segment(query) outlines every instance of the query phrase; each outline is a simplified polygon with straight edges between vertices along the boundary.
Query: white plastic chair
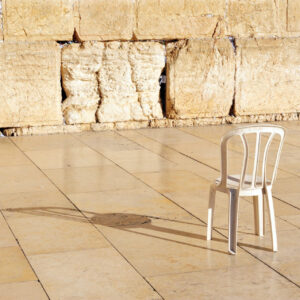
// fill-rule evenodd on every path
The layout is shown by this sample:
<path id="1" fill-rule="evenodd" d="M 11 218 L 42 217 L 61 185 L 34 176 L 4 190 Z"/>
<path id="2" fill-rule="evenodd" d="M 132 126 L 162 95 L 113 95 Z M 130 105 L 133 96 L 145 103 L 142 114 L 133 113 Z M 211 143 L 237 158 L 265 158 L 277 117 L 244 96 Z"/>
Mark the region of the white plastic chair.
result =
<path id="1" fill-rule="evenodd" d="M 211 240 L 212 234 L 213 213 L 214 213 L 216 191 L 229 194 L 229 223 L 228 243 L 229 253 L 236 254 L 237 240 L 238 212 L 239 196 L 252 196 L 253 200 L 255 219 L 255 233 L 260 236 L 264 236 L 264 213 L 263 196 L 265 195 L 267 200 L 269 213 L 272 237 L 273 251 L 277 251 L 277 239 L 275 219 L 274 208 L 272 197 L 272 186 L 276 176 L 279 160 L 284 138 L 285 132 L 283 127 L 271 125 L 255 125 L 241 128 L 231 131 L 222 138 L 221 145 L 221 178 L 218 178 L 211 186 L 210 190 L 208 214 L 207 236 L 207 240 Z M 227 146 L 228 142 L 231 138 L 236 136 L 240 137 L 244 148 L 243 164 L 240 175 L 228 175 L 227 150 Z M 266 173 L 268 154 L 270 145 L 276 135 L 279 135 L 279 144 L 276 155 L 276 159 L 270 180 L 267 179 L 267 171 Z M 248 144 L 246 136 L 250 134 L 255 134 L 256 138 L 254 155 L 250 157 Z M 251 175 L 245 173 L 250 159 L 253 160 L 253 169 Z M 260 153 L 263 153 L 261 167 L 261 177 L 257 176 Z M 267 141 L 263 147 L 261 142 L 262 138 L 262 134 L 267 136 Z"/>

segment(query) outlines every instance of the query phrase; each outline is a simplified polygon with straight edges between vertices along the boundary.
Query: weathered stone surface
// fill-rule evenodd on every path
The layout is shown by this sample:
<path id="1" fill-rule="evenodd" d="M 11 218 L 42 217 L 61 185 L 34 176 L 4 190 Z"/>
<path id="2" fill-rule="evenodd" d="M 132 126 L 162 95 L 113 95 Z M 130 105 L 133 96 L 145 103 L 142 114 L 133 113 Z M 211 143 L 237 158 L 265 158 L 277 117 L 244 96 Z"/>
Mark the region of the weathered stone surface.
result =
<path id="1" fill-rule="evenodd" d="M 2 4 L 2 0 L 0 0 L 0 40 L 3 40 L 3 11 Z"/>
<path id="2" fill-rule="evenodd" d="M 181 0 L 139 0 L 137 3 L 137 27 L 135 31 L 135 34 L 138 39 L 168 39 L 187 38 L 208 37 L 206 36 L 220 35 L 222 31 L 226 6 L 226 0 L 191 0 L 187 1 Z"/>
<path id="3" fill-rule="evenodd" d="M 90 124 L 78 124 L 74 125 L 61 125 L 41 126 L 23 127 L 3 129 L 3 134 L 6 136 L 16 136 L 35 135 L 42 135 L 59 134 L 72 133 L 76 133 L 93 130 L 92 129 Z"/>
<path id="4" fill-rule="evenodd" d="M 162 110 L 159 95 L 159 78 L 165 63 L 165 47 L 159 43 L 155 42 L 85 42 L 81 45 L 77 44 L 72 44 L 67 46 L 63 49 L 62 60 L 62 69 L 63 85 L 67 95 L 67 99 L 63 102 L 63 107 L 65 118 L 67 124 L 86 123 L 95 122 L 95 114 L 99 122 L 110 122 L 134 120 L 138 121 L 156 118 L 162 118 Z"/>
<path id="5" fill-rule="evenodd" d="M 96 121 L 96 112 L 100 99 L 98 87 L 98 82 L 97 73 L 100 69 L 102 62 L 102 55 L 104 47 L 104 43 L 91 42 L 87 42 L 82 44 L 71 44 L 63 48 L 62 53 L 62 69 L 63 87 L 67 97 L 63 104 L 63 110 L 65 119 L 67 124 L 86 123 L 91 123 Z"/>
<path id="6" fill-rule="evenodd" d="M 113 40 L 117 39 L 126 40 L 130 40 L 132 37 L 135 20 L 135 1 L 129 0 L 116 0 L 112 1 L 104 0 L 85 0 L 80 2 L 79 8 L 80 24 L 78 32 L 81 40 Z"/>
<path id="7" fill-rule="evenodd" d="M 165 63 L 165 50 L 163 45 L 155 42 L 144 42 L 128 43 L 113 42 L 107 43 L 104 52 L 104 59 L 102 68 L 99 74 L 100 78 L 101 105 L 97 113 L 98 121 L 103 122 L 137 120 L 146 120 L 150 118 L 162 118 L 162 111 L 159 99 L 159 78 Z"/>
<path id="8" fill-rule="evenodd" d="M 237 63 L 236 86 L 235 111 L 237 115 L 245 115 L 275 113 L 288 113 L 300 111 L 300 39 L 290 39 L 275 39 L 237 40 Z"/>
<path id="9" fill-rule="evenodd" d="M 287 11 L 287 19 L 288 17 L 287 24 L 287 31 L 292 32 L 300 32 L 300 1 L 298 0 L 290 0 L 286 3 L 288 4 Z"/>
<path id="10" fill-rule="evenodd" d="M 226 124 L 255 123 L 282 121 L 294 121 L 299 120 L 299 115 L 296 113 L 269 114 L 246 116 L 234 116 L 202 118 L 190 119 L 154 119 L 146 121 L 135 121 L 117 122 L 99 123 L 83 124 L 69 125 L 47 126 L 35 126 L 3 129 L 3 134 L 6 136 L 38 135 L 46 134 L 69 133 L 88 131 L 128 130 L 129 129 L 152 128 L 165 128 L 195 126 L 217 125 Z"/>
<path id="11" fill-rule="evenodd" d="M 218 117 L 228 115 L 231 107 L 234 91 L 234 78 L 235 60 L 233 47 L 228 39 L 220 39 L 216 40 L 210 39 L 196 40 L 182 41 L 168 44 L 167 49 L 167 115 L 172 118 Z"/>
<path id="12" fill-rule="evenodd" d="M 61 104 L 60 71 L 60 47 L 54 42 L 20 42 L 16 43 L 10 42 L 0 43 L 0 127 L 38 125 L 53 125 L 62 123 Z"/>
<path id="13" fill-rule="evenodd" d="M 227 21 L 228 23 L 227 34 L 237 37 L 267 36 L 278 34 L 277 20 L 277 4 L 278 0 L 260 0 L 256 1 L 242 0 L 229 0 L 228 3 Z"/>
<path id="14" fill-rule="evenodd" d="M 28 0 L 24 1 L 18 0 L 3 0 L 4 32 L 4 36 L 5 40 L 72 40 L 72 36 L 74 31 L 73 14 L 73 0 Z"/>

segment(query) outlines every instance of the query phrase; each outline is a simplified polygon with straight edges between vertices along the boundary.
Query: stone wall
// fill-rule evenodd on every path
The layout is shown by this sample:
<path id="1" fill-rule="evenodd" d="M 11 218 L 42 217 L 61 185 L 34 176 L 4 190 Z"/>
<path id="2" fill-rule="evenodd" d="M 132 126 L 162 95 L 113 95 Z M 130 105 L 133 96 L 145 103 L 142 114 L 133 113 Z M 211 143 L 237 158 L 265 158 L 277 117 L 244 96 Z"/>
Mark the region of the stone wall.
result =
<path id="1" fill-rule="evenodd" d="M 174 126 L 229 122 L 272 120 L 286 118 L 298 119 L 300 110 L 300 0 L 153 0 L 0 0 L 0 128 L 22 128 L 18 130 L 10 129 L 5 132 L 37 132 L 32 126 L 48 132 L 56 131 L 93 129 Z"/>

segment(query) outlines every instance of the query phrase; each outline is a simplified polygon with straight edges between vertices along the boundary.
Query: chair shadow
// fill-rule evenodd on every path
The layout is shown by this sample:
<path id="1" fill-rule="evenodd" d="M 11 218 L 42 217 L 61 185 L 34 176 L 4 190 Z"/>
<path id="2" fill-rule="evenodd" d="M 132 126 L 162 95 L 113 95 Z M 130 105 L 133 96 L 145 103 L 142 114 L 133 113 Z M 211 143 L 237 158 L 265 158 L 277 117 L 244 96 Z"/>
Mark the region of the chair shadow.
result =
<path id="1" fill-rule="evenodd" d="M 206 240 L 206 236 L 202 235 L 175 229 L 154 225 L 151 220 L 160 220 L 196 226 L 207 226 L 204 224 L 200 224 L 177 220 L 152 216 L 123 213 L 105 213 L 101 214 L 83 210 L 79 210 L 63 207 L 52 207 L 37 207 L 15 208 L 3 209 L 3 211 L 20 213 L 38 216 L 43 216 L 62 219 L 82 223 L 93 223 L 91 224 L 115 228 L 119 230 L 157 239 L 202 249 L 228 255 L 229 252 L 198 245 L 174 239 L 163 237 L 148 233 L 137 231 L 137 229 L 144 229 L 152 231 L 170 234 L 184 237 L 193 238 L 197 240 Z M 271 252 L 273 251 L 267 248 L 243 243 L 238 243 L 238 245 Z M 224 243 L 228 243 L 227 239 L 212 238 L 212 241 Z M 88 215 L 92 215 L 89 218 Z"/>

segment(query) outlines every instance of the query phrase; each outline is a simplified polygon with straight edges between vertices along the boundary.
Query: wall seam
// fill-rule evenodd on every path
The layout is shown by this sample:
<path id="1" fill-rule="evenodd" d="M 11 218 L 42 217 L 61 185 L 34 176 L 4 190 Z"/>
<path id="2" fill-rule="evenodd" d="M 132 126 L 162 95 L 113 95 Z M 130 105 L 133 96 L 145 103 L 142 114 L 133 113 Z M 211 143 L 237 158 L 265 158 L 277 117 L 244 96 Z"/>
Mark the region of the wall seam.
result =
<path id="1" fill-rule="evenodd" d="M 99 74 L 100 74 L 100 70 L 103 65 L 103 61 L 106 50 L 106 42 L 104 42 L 104 49 L 102 49 L 102 51 L 101 62 L 100 67 L 98 71 L 96 71 L 95 76 L 96 76 L 97 86 L 98 90 L 99 98 L 98 104 L 95 113 L 95 122 L 97 123 L 101 123 L 97 116 L 98 110 L 100 109 L 102 102 L 103 97 L 101 91 L 100 86 L 101 84 Z"/>
<path id="2" fill-rule="evenodd" d="M 236 95 L 236 84 L 237 66 L 237 53 L 236 48 L 237 50 L 236 42 L 236 38 L 232 36 L 228 38 L 231 43 L 233 48 L 234 54 L 234 65 L 235 63 L 234 72 L 234 84 L 233 88 L 232 103 L 231 107 L 229 111 L 229 116 L 233 116 L 236 117 L 236 105 L 235 101 Z"/>
<path id="3" fill-rule="evenodd" d="M 2 40 L 0 40 L 0 42 L 4 42 L 4 24 L 3 9 L 3 2 L 4 1 L 0 0 L 0 14 L 1 20 L 0 25 L 0 29 L 2 32 Z"/>

